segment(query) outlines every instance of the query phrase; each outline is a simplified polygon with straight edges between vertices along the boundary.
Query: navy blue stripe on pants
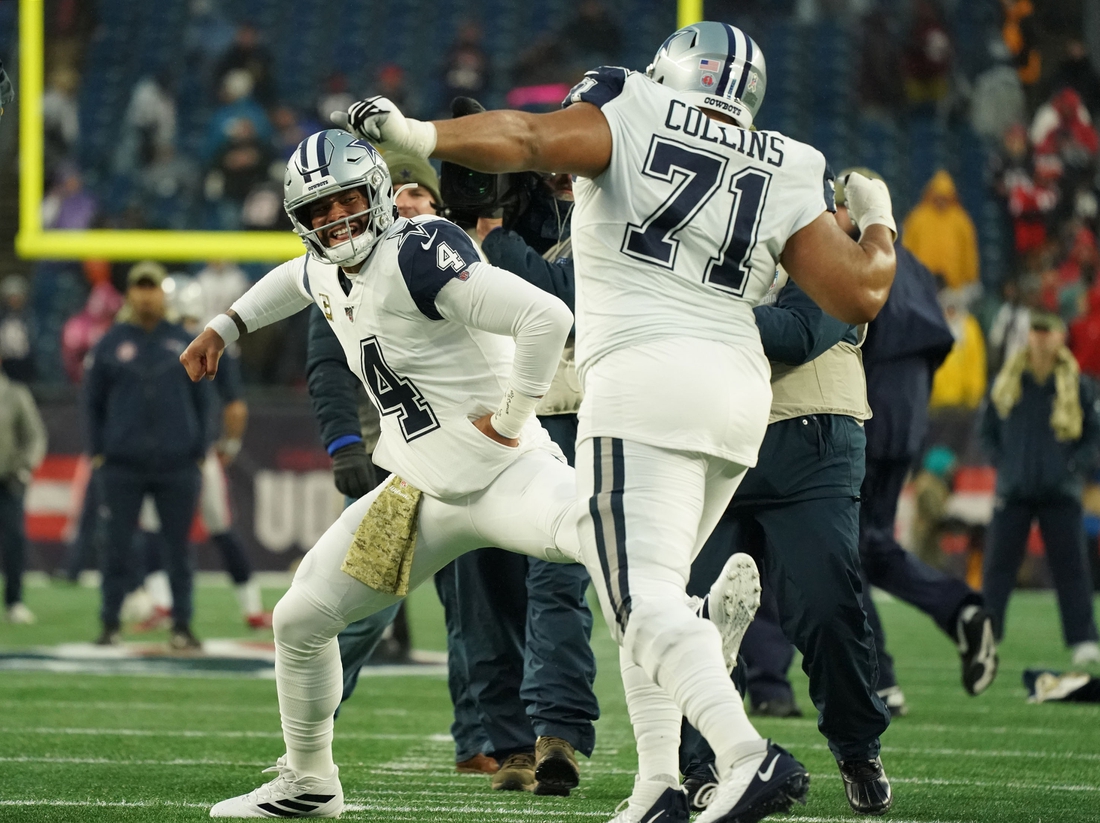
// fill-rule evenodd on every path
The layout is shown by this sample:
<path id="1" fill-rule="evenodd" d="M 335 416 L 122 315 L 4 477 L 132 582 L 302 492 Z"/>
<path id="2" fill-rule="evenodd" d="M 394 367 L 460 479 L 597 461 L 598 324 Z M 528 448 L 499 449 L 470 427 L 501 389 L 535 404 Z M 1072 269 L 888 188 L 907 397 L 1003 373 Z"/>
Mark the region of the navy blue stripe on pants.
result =
<path id="1" fill-rule="evenodd" d="M 588 503 L 593 520 L 597 551 L 609 599 L 621 631 L 625 632 L 631 609 L 628 574 L 623 497 L 625 482 L 625 471 L 623 455 L 623 440 L 616 438 L 597 437 L 593 439 L 594 481 L 594 493 Z"/>

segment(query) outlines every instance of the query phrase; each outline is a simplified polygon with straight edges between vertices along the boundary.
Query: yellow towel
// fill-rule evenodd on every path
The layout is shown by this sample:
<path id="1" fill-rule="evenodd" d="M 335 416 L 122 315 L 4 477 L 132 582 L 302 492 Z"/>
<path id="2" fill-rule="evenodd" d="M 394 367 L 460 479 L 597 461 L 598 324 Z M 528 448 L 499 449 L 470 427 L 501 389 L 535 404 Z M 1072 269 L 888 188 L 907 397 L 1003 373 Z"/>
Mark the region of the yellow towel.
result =
<path id="1" fill-rule="evenodd" d="M 422 492 L 395 475 L 375 499 L 358 527 L 341 568 L 343 572 L 379 592 L 404 596 L 409 593 L 409 580 L 417 536 L 417 520 Z"/>

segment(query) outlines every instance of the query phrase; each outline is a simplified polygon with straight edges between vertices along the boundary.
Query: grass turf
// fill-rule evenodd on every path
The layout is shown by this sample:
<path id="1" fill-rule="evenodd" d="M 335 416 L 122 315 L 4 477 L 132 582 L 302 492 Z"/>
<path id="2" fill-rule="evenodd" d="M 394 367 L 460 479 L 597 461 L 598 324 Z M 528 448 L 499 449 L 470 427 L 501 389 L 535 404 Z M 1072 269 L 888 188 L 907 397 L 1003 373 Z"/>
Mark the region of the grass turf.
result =
<path id="1" fill-rule="evenodd" d="M 205 819 L 213 802 L 253 789 L 268 776 L 259 775 L 282 751 L 274 681 L 233 677 L 138 677 L 0 671 L 0 822 L 180 821 Z M 891 821 L 995 821 L 1009 823 L 1100 821 L 1100 706 L 1063 704 L 1027 705 L 1019 674 L 1026 667 L 1069 668 L 1051 593 L 1020 593 L 1012 603 L 1000 677 L 986 695 L 971 699 L 961 690 L 955 649 L 922 614 L 892 600 L 880 604 L 911 715 L 895 721 L 884 737 L 883 759 L 897 795 Z M 582 764 L 582 783 L 569 799 L 493 793 L 486 778 L 455 775 L 449 729 L 451 710 L 444 677 L 437 676 L 366 676 L 337 721 L 335 752 L 349 806 L 344 819 L 448 823 L 606 820 L 631 787 L 635 761 L 613 646 L 603 625 L 597 625 L 593 642 L 599 664 L 597 690 L 603 711 L 593 760 Z M 763 720 L 757 728 L 797 754 L 813 774 L 809 802 L 786 820 L 812 823 L 852 819 L 834 763 L 812 719 Z M 0 650 L 94 637 L 97 593 L 82 588 L 28 588 L 26 600 L 41 622 L 31 627 L 0 626 Z M 202 637 L 247 636 L 229 588 L 198 588 L 195 630 Z M 429 586 L 414 594 L 410 612 L 417 647 L 443 648 L 441 610 Z M 804 676 L 794 669 L 795 686 L 803 709 L 810 708 Z M 266 591 L 270 606 L 279 592 Z"/>

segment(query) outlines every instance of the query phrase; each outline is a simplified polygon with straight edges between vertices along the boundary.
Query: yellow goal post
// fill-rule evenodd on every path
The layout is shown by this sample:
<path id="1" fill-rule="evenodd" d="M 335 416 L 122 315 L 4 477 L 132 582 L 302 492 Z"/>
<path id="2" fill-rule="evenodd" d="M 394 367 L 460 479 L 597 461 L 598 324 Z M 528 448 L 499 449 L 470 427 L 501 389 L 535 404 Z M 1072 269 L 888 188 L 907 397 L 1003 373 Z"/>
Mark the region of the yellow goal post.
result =
<path id="1" fill-rule="evenodd" d="M 137 230 L 49 230 L 42 226 L 42 204 L 44 193 L 43 145 L 44 139 L 42 100 L 44 81 L 44 0 L 20 0 L 19 13 L 20 70 L 19 86 L 20 148 L 19 226 L 15 246 L 19 257 L 37 259 L 105 259 L 113 261 L 152 259 L 169 262 L 187 262 L 212 260 L 253 261 L 283 261 L 303 254 L 302 242 L 290 231 L 250 231 L 246 232 Z M 678 0 L 678 25 L 683 26 L 702 19 L 703 0 Z"/>

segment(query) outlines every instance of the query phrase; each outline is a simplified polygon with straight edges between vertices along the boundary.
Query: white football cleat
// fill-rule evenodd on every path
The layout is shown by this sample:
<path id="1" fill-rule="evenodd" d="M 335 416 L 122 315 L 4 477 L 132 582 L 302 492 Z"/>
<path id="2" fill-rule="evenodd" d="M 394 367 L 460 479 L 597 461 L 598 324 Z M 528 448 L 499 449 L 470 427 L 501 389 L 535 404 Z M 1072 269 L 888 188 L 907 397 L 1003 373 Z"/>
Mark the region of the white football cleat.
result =
<path id="1" fill-rule="evenodd" d="M 809 787 L 810 776 L 803 766 L 786 750 L 768 741 L 760 741 L 761 754 L 743 758 L 740 763 L 723 774 L 719 780 L 718 786 L 705 810 L 697 817 L 695 823 L 755 823 L 770 815 L 787 812 L 795 802 L 804 804 Z"/>
<path id="2" fill-rule="evenodd" d="M 722 639 L 723 655 L 729 673 L 735 668 L 741 642 L 760 605 L 761 587 L 758 569 L 752 557 L 743 553 L 735 553 L 730 557 L 709 592 L 709 618 L 719 630 Z"/>
<path id="3" fill-rule="evenodd" d="M 1093 641 L 1086 641 L 1074 645 L 1072 648 L 1073 655 L 1072 660 L 1073 665 L 1087 665 L 1100 663 L 1100 644 Z"/>
<path id="4" fill-rule="evenodd" d="M 17 602 L 10 605 L 7 609 L 6 618 L 9 623 L 20 625 L 29 625 L 34 624 L 37 620 L 36 616 L 21 602 Z"/>
<path id="5" fill-rule="evenodd" d="M 249 793 L 219 802 L 210 810 L 210 816 L 217 818 L 302 818 L 307 817 L 338 818 L 343 810 L 344 802 L 338 767 L 334 767 L 333 774 L 327 780 L 310 777 L 298 778 L 286 763 L 286 754 L 278 759 L 275 766 L 265 769 L 263 773 L 278 772 L 278 777 Z"/>
<path id="6" fill-rule="evenodd" d="M 681 787 L 657 780 L 643 780 L 636 775 L 634 789 L 631 796 L 619 804 L 616 815 L 607 823 L 688 823 L 690 816 L 687 796 Z"/>

